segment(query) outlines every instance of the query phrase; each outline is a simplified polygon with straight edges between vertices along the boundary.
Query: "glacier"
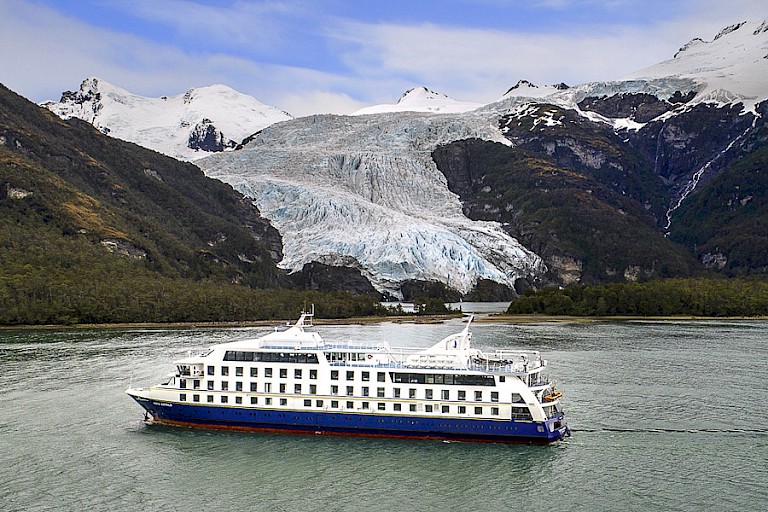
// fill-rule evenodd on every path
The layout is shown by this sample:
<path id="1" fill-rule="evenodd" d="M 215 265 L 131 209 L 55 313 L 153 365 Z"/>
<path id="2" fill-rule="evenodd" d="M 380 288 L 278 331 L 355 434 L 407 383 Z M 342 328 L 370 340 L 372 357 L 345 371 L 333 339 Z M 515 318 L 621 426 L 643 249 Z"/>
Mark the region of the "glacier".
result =
<path id="1" fill-rule="evenodd" d="M 448 189 L 446 179 L 433 162 L 430 153 L 440 144 L 473 137 L 509 144 L 498 129 L 496 116 L 467 113 L 454 115 L 417 113 L 381 114 L 351 117 L 327 115 L 302 118 L 266 128 L 241 150 L 213 155 L 196 162 L 208 176 L 222 180 L 253 199 L 263 214 L 282 234 L 284 258 L 279 266 L 295 272 L 311 261 L 345 265 L 352 257 L 378 291 L 401 298 L 400 285 L 407 280 L 440 281 L 464 294 L 470 292 L 479 279 L 487 279 L 513 287 L 517 279 L 537 279 L 547 270 L 541 258 L 506 233 L 498 223 L 473 221 L 463 215 L 460 199 Z"/>

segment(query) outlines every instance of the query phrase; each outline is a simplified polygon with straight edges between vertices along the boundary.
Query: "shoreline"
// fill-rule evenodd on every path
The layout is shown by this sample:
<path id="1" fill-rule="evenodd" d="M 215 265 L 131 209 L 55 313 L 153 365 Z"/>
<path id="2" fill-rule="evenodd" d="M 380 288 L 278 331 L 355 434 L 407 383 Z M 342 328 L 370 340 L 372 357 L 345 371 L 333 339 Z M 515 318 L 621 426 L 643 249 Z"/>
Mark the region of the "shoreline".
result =
<path id="1" fill-rule="evenodd" d="M 516 324 L 618 322 L 645 321 L 767 321 L 768 316 L 750 317 L 739 316 L 733 317 L 703 317 L 687 315 L 671 316 L 606 316 L 592 317 L 570 316 L 528 315 L 509 315 L 501 313 L 475 313 L 474 323 L 500 323 Z M 219 322 L 175 322 L 165 323 L 147 322 L 103 324 L 79 324 L 17 325 L 0 325 L 0 331 L 19 330 L 33 330 L 144 329 L 200 329 L 287 326 L 287 322 L 295 322 L 295 318 L 290 320 L 266 320 Z M 432 324 L 440 323 L 461 317 L 455 314 L 412 316 L 384 316 L 358 317 L 339 319 L 314 319 L 313 325 L 363 325 L 388 322 L 397 323 Z"/>

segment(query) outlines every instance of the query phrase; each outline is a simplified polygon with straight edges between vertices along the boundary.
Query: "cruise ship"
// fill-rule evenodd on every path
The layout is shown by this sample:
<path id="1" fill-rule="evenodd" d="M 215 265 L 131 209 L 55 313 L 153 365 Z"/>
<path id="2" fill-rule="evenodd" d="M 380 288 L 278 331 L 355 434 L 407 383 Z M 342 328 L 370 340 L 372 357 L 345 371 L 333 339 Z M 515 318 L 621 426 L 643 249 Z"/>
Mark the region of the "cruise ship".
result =
<path id="1" fill-rule="evenodd" d="M 313 312 L 303 313 L 297 323 L 255 339 L 218 344 L 195 356 L 175 361 L 175 371 L 161 384 L 147 388 L 132 388 L 125 391 L 144 409 L 146 422 L 183 426 L 269 432 L 495 442 L 552 443 L 570 435 L 561 404 L 561 393 L 542 373 L 547 363 L 537 351 L 481 350 L 471 347 L 470 317 L 465 328 L 425 349 L 390 347 L 388 343 L 336 343 L 324 341 L 312 327 Z"/>

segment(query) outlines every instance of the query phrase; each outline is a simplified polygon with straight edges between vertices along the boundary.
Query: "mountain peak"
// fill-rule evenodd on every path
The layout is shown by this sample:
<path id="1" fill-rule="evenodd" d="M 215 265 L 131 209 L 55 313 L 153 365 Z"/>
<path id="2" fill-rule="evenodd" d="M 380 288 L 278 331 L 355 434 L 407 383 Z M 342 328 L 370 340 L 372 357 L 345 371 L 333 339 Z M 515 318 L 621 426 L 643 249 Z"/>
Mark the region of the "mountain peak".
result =
<path id="1" fill-rule="evenodd" d="M 768 19 L 754 22 L 741 22 L 725 27 L 711 41 L 695 38 L 679 49 L 672 59 L 660 63 L 638 71 L 630 75 L 629 79 L 655 80 L 688 79 L 696 83 L 698 89 L 695 101 L 725 104 L 742 103 L 746 110 L 754 110 L 756 104 L 768 98 Z"/>
<path id="2" fill-rule="evenodd" d="M 100 78 L 91 76 L 82 81 L 79 91 L 67 91 L 63 93 L 59 102 L 45 102 L 41 105 L 63 118 L 77 117 L 92 124 L 104 133 L 121 139 L 130 141 L 182 160 L 192 160 L 206 156 L 210 153 L 233 148 L 245 138 L 274 123 L 291 119 L 290 115 L 222 84 L 193 88 L 180 95 L 151 98 L 137 95 L 113 85 Z"/>
<path id="3" fill-rule="evenodd" d="M 477 109 L 482 105 L 481 103 L 467 102 L 463 102 L 455 100 L 444 94 L 436 92 L 423 86 L 409 89 L 404 93 L 401 96 L 395 104 L 383 104 L 366 107 L 355 112 L 351 115 L 360 115 L 399 112 L 422 112 L 445 113 L 462 113 Z"/>

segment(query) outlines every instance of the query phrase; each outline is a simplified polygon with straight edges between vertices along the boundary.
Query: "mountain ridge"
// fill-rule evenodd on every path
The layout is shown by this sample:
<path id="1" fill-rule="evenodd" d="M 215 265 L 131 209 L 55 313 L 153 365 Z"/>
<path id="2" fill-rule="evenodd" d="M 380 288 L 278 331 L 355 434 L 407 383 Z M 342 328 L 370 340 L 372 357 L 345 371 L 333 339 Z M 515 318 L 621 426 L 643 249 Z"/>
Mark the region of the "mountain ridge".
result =
<path id="1" fill-rule="evenodd" d="M 672 59 L 639 71 L 625 79 L 568 86 L 563 84 L 541 87 L 521 80 L 497 101 L 452 114 L 428 110 L 448 98 L 423 87 L 409 90 L 397 104 L 358 116 L 317 115 L 271 125 L 250 136 L 237 151 L 221 153 L 197 161 L 208 175 L 223 180 L 255 200 L 262 212 L 284 236 L 283 268 L 295 272 L 312 263 L 356 267 L 381 291 L 399 297 L 408 281 L 438 282 L 465 295 L 483 280 L 514 288 L 552 283 L 634 280 L 694 273 L 710 267 L 704 259 L 728 260 L 728 254 L 693 254 L 700 261 L 692 263 L 670 246 L 681 207 L 708 188 L 716 177 L 765 143 L 753 135 L 763 130 L 768 86 L 768 34 L 766 20 L 729 26 L 708 43 L 699 40 L 684 46 Z M 504 180 L 467 189 L 454 188 L 450 181 L 468 170 L 446 169 L 434 159 L 441 149 L 476 139 L 498 144 L 516 158 L 498 156 L 497 146 L 475 145 L 470 152 L 488 152 L 503 161 L 524 163 L 523 167 L 499 172 L 553 173 L 568 177 L 565 188 L 543 179 L 533 183 L 533 191 L 523 191 Z M 596 231 L 577 238 L 565 218 L 551 220 L 559 215 L 579 215 L 578 203 L 593 212 L 582 224 Z M 632 228 L 643 232 L 640 243 L 625 235 Z M 578 198 L 572 209 L 546 204 L 554 198 L 566 205 Z M 665 248 L 657 259 L 643 244 Z M 526 208 L 531 207 L 546 219 L 536 220 Z M 421 100 L 428 105 L 421 111 L 415 108 Z M 537 247 L 521 246 L 517 238 Z M 601 250 L 601 240 L 613 240 Z"/>

